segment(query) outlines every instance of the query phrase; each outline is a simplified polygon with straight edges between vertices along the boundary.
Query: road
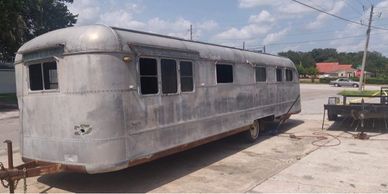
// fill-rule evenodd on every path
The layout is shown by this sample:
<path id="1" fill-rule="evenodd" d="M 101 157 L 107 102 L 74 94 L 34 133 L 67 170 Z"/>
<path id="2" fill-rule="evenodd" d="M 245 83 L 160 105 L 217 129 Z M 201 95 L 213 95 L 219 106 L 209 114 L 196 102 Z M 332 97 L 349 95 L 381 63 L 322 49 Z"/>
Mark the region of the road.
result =
<path id="1" fill-rule="evenodd" d="M 388 174 L 388 151 L 388 134 L 370 133 L 377 135 L 369 140 L 364 141 L 352 139 L 352 133 L 344 132 L 344 126 L 327 121 L 324 127 L 331 131 L 321 131 L 323 104 L 327 102 L 327 97 L 336 95 L 336 93 L 344 88 L 336 88 L 325 85 L 317 85 L 301 84 L 302 113 L 294 116 L 281 127 L 281 133 L 273 135 L 267 132 L 254 144 L 247 143 L 238 135 L 230 137 L 148 163 L 117 172 L 93 175 L 68 173 L 63 173 L 28 179 L 28 192 L 35 192 L 388 192 L 386 174 Z M 10 138 L 17 139 L 17 118 L 0 120 L 0 139 Z M 20 162 L 20 156 L 16 153 L 16 162 Z M 5 161 L 5 156 L 0 156 L 0 161 Z M 0 188 L 0 192 L 6 192 L 4 188 Z M 17 191 L 22 191 L 20 185 Z M 269 128 L 273 127 L 277 124 L 272 124 Z"/>

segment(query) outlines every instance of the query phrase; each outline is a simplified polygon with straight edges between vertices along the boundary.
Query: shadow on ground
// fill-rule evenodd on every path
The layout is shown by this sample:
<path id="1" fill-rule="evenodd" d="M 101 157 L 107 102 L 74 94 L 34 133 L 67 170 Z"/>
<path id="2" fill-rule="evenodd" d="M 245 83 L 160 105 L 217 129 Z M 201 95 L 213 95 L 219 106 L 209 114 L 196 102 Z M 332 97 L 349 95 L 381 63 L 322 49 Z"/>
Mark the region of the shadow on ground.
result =
<path id="1" fill-rule="evenodd" d="M 383 133 L 388 133 L 388 119 L 367 119 L 364 121 L 364 125 L 362 128 L 362 124 L 360 120 L 354 120 L 350 117 L 346 117 L 348 118 L 340 118 L 331 125 L 327 130 L 330 131 L 353 131 L 362 132 Z"/>
<path id="2" fill-rule="evenodd" d="M 87 174 L 67 173 L 62 173 L 51 175 L 46 175 L 38 178 L 38 182 L 48 185 L 50 188 L 42 192 L 48 191 L 53 187 L 72 192 L 137 192 L 142 193 L 150 191 L 161 186 L 212 164 L 267 139 L 271 138 L 272 130 L 267 130 L 256 143 L 247 143 L 242 134 L 232 136 L 213 142 L 176 154 L 147 163 L 116 172 L 91 175 Z M 284 132 L 303 123 L 301 120 L 290 120 L 279 127 L 279 132 Z M 268 123 L 266 126 L 267 129 L 276 129 L 279 123 Z"/>

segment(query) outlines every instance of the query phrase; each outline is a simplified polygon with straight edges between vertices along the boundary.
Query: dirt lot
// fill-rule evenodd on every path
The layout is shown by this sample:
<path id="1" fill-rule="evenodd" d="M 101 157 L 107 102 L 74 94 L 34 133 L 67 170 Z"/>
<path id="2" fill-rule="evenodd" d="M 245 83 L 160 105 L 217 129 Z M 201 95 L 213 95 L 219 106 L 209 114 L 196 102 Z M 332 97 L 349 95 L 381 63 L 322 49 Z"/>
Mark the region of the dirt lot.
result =
<path id="1" fill-rule="evenodd" d="M 324 126 L 325 130 L 321 130 L 323 111 L 323 105 L 327 100 L 327 96 L 334 96 L 341 88 L 336 88 L 325 85 L 319 85 L 301 84 L 303 112 L 294 116 L 281 127 L 281 132 L 273 136 L 269 131 L 263 134 L 258 142 L 254 144 L 248 144 L 238 135 L 230 137 L 195 148 L 191 150 L 138 166 L 117 172 L 95 175 L 64 173 L 28 179 L 28 192 L 388 192 L 388 134 L 384 124 L 379 121 L 377 129 L 367 131 L 371 138 L 367 140 L 360 140 L 352 138 L 355 133 L 350 127 L 351 121 L 342 121 L 334 123 L 326 121 Z M 17 139 L 18 134 L 17 129 L 19 125 L 11 112 L 7 118 L 3 112 L 0 116 L 0 139 L 10 138 Z M 20 155 L 16 152 L 14 157 L 20 163 Z M 6 161 L 6 155 L 0 155 L 0 161 Z M 22 192 L 22 183 L 19 183 L 17 191 Z M 267 128 L 275 128 L 277 123 L 272 123 Z M 0 192 L 7 192 L 5 188 L 0 188 Z"/>

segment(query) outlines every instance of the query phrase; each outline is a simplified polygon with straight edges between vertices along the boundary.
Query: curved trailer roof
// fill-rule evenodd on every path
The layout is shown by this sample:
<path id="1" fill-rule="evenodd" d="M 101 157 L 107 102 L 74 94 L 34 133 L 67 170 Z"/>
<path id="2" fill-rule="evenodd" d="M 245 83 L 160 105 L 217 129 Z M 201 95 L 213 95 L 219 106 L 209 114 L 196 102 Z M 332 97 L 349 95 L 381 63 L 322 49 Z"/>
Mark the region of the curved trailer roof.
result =
<path id="1" fill-rule="evenodd" d="M 182 51 L 194 52 L 198 53 L 201 58 L 212 60 L 232 61 L 238 63 L 256 63 L 273 64 L 294 67 L 293 63 L 288 58 L 267 54 L 263 54 L 231 47 L 189 40 L 173 37 L 150 33 L 101 25 L 84 26 L 64 28 L 46 33 L 31 40 L 26 43 L 18 50 L 15 64 L 22 61 L 21 55 L 34 52 L 41 50 L 45 50 L 53 48 L 64 47 L 64 54 L 70 54 L 86 52 L 131 52 L 130 45 L 139 45 L 150 46 L 160 48 L 165 48 Z"/>

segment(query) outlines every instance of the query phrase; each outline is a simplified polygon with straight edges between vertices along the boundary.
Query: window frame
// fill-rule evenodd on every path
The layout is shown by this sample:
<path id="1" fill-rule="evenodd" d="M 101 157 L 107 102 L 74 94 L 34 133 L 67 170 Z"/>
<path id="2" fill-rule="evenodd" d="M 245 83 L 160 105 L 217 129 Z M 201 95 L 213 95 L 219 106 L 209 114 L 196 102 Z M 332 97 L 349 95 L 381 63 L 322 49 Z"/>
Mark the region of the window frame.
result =
<path id="1" fill-rule="evenodd" d="M 294 82 L 295 78 L 294 77 L 294 72 L 292 68 L 285 68 L 285 81 L 288 82 Z M 287 80 L 287 71 L 289 71 L 291 76 L 291 80 Z"/>
<path id="2" fill-rule="evenodd" d="M 136 57 L 136 60 L 137 88 L 139 96 L 159 96 L 157 95 L 164 96 L 178 95 L 180 94 L 195 93 L 196 89 L 195 76 L 195 65 L 196 65 L 195 61 L 188 59 L 173 58 L 169 57 L 157 56 L 144 55 L 140 55 Z M 141 89 L 141 85 L 140 64 L 140 59 L 142 58 L 151 59 L 155 59 L 157 63 L 157 72 L 158 88 L 158 92 L 153 94 L 142 94 Z M 162 84 L 161 65 L 161 61 L 162 59 L 173 60 L 175 60 L 177 68 L 176 67 L 177 73 L 177 93 L 163 93 L 162 90 Z M 191 62 L 192 66 L 193 91 L 188 91 L 182 92 L 181 87 L 181 82 L 180 63 L 181 61 L 186 62 Z"/>
<path id="3" fill-rule="evenodd" d="M 194 72 L 195 68 L 195 66 L 194 68 L 195 64 L 194 61 L 190 60 L 181 59 L 176 61 L 178 61 L 178 80 L 179 78 L 178 85 L 179 93 L 194 93 L 196 89 L 195 86 L 196 86 L 195 81 L 195 70 Z M 192 91 L 182 91 L 181 80 L 181 71 L 180 67 L 181 69 L 180 63 L 182 62 L 189 62 L 191 63 L 192 73 L 193 89 Z"/>
<path id="4" fill-rule="evenodd" d="M 275 81 L 276 83 L 280 83 L 285 82 L 284 73 L 285 71 L 284 70 L 285 68 L 278 66 L 276 66 L 275 69 Z M 281 71 L 281 81 L 278 81 L 277 72 L 278 69 L 282 70 Z"/>
<path id="5" fill-rule="evenodd" d="M 161 74 L 160 63 L 160 58 L 156 57 L 148 56 L 138 56 L 136 61 L 137 65 L 136 66 L 138 81 L 138 91 L 139 95 L 144 96 L 156 96 L 161 94 L 161 76 L 158 76 Z M 157 93 L 147 94 L 143 94 L 141 91 L 141 86 L 142 88 L 141 81 L 141 77 L 142 77 L 140 73 L 140 59 L 142 58 L 148 59 L 152 59 L 156 60 L 157 75 L 156 76 L 157 80 L 157 84 L 158 88 Z"/>
<path id="6" fill-rule="evenodd" d="M 157 77 L 160 77 L 160 94 L 164 96 L 175 95 L 179 95 L 181 93 L 180 90 L 180 80 L 179 63 L 179 59 L 176 59 L 168 57 L 159 57 L 159 62 L 160 76 Z M 163 89 L 162 72 L 162 66 L 161 62 L 163 59 L 166 60 L 173 60 L 175 61 L 176 69 L 176 78 L 177 78 L 176 82 L 177 86 L 177 90 L 176 93 L 163 93 Z"/>
<path id="7" fill-rule="evenodd" d="M 55 57 L 49 57 L 49 58 L 34 60 L 28 61 L 24 63 L 26 73 L 28 92 L 28 94 L 41 93 L 51 93 L 60 92 L 60 86 L 59 82 L 60 82 L 59 78 L 60 76 L 59 63 L 60 61 Z M 44 76 L 44 72 L 43 63 L 48 63 L 51 62 L 55 62 L 56 64 L 56 66 L 58 86 L 56 89 L 45 89 Z M 40 64 L 41 66 L 42 79 L 42 83 L 43 89 L 41 90 L 31 90 L 30 75 L 30 71 L 29 67 L 32 65 L 37 65 L 35 64 Z"/>
<path id="8" fill-rule="evenodd" d="M 298 71 L 296 70 L 298 69 L 293 69 L 293 73 L 295 77 L 294 81 L 292 82 L 299 82 L 300 77 L 298 76 L 300 76 Z"/>
<path id="9" fill-rule="evenodd" d="M 215 63 L 214 67 L 215 71 L 214 73 L 215 77 L 215 81 L 216 85 L 221 85 L 234 84 L 235 82 L 235 69 L 234 67 L 235 65 L 231 63 L 225 62 L 226 63 L 222 62 L 218 62 L 220 63 Z M 218 81 L 217 72 L 217 65 L 227 65 L 232 67 L 232 82 L 223 82 L 219 83 Z"/>
<path id="10" fill-rule="evenodd" d="M 262 64 L 256 64 L 254 67 L 254 81 L 256 84 L 267 83 L 268 83 L 268 69 L 266 65 Z M 265 81 L 257 81 L 257 73 L 256 68 L 264 68 L 265 70 L 265 74 L 266 76 Z"/>

